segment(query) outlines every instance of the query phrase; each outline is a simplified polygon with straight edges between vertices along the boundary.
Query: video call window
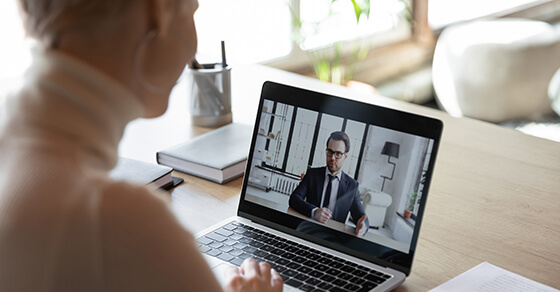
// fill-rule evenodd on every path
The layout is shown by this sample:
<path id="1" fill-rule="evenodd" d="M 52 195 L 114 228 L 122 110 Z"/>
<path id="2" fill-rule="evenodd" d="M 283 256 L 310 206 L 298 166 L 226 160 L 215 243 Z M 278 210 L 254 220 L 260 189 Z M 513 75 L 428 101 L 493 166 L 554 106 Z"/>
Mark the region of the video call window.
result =
<path id="1" fill-rule="evenodd" d="M 406 253 L 409 251 L 419 203 L 422 198 L 423 176 L 427 169 L 434 140 L 376 126 L 346 117 L 336 116 L 265 99 L 261 111 L 254 153 L 248 167 L 248 184 L 245 199 L 267 207 L 343 233 L 354 234 L 357 220 L 349 211 L 345 220 L 330 220 L 323 224 L 306 214 L 302 214 L 290 206 L 290 197 L 310 169 L 326 166 L 327 140 L 332 132 L 339 131 L 346 133 L 350 142 L 350 147 L 341 170 L 358 184 L 359 201 L 369 221 L 369 229 L 359 238 Z"/>

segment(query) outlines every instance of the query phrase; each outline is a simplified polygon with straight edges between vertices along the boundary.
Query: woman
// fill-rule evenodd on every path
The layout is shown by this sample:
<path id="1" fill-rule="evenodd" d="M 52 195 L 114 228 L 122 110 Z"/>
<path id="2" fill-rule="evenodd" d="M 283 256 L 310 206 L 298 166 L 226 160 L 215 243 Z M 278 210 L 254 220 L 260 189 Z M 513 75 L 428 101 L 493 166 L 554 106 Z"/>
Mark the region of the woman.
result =
<path id="1" fill-rule="evenodd" d="M 183 229 L 164 202 L 143 187 L 110 180 L 107 174 L 117 163 L 117 147 L 127 123 L 139 117 L 157 117 L 166 110 L 169 94 L 185 65 L 195 54 L 197 42 L 193 16 L 199 4 L 194 0 L 20 0 L 23 19 L 27 32 L 39 42 L 32 65 L 25 76 L 25 83 L 15 96 L 8 101 L 0 130 L 0 291 L 218 291 L 222 290 L 197 248 L 193 236 Z M 225 291 L 280 291 L 283 283 L 278 274 L 267 264 L 248 260 L 239 268 L 232 268 L 227 272 Z"/>

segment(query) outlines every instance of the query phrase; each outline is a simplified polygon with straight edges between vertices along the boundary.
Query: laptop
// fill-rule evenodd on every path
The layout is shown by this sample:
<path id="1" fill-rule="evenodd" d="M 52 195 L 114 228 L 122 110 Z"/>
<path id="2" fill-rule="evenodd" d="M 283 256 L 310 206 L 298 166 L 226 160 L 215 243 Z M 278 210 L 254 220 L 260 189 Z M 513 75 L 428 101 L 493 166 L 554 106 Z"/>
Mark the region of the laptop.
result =
<path id="1" fill-rule="evenodd" d="M 196 234 L 197 244 L 219 280 L 223 281 L 223 268 L 232 265 L 240 266 L 244 259 L 251 257 L 269 263 L 284 279 L 284 291 L 388 291 L 401 285 L 410 274 L 443 126 L 440 120 L 268 81 L 263 85 L 236 216 Z M 327 171 L 338 173 L 332 199 L 326 204 Z M 328 208 L 332 214 L 326 222 L 318 216 L 316 210 Z"/>

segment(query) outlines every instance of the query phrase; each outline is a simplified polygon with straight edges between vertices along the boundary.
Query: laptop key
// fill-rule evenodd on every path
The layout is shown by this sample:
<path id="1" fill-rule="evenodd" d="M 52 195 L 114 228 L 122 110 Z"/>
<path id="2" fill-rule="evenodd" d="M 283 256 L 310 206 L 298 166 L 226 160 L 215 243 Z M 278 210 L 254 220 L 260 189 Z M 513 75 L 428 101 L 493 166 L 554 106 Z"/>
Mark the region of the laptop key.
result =
<path id="1" fill-rule="evenodd" d="M 284 258 L 291 259 L 295 257 L 296 257 L 296 255 L 292 253 L 286 252 L 283 256 Z"/>
<path id="2" fill-rule="evenodd" d="M 340 271 L 336 269 L 330 269 L 326 271 L 326 273 L 332 275 L 332 276 L 336 276 L 341 273 L 340 272 Z"/>
<path id="3" fill-rule="evenodd" d="M 253 241 L 252 240 L 252 239 L 245 237 L 244 237 L 240 239 L 239 242 L 244 244 L 248 244 Z"/>
<path id="4" fill-rule="evenodd" d="M 301 265 L 297 263 L 293 262 L 290 263 L 286 265 L 286 266 L 291 269 L 296 270 L 301 267 Z"/>
<path id="5" fill-rule="evenodd" d="M 356 290 L 360 289 L 360 286 L 358 285 L 356 285 L 352 283 L 349 283 L 342 288 L 352 291 L 358 291 Z"/>
<path id="6" fill-rule="evenodd" d="M 314 261 L 309 260 L 303 263 L 303 264 L 308 267 L 312 268 L 318 265 L 318 263 Z"/>
<path id="7" fill-rule="evenodd" d="M 234 245 L 232 246 L 237 249 L 242 249 L 246 247 L 247 245 L 243 243 L 239 242 Z"/>
<path id="8" fill-rule="evenodd" d="M 233 250 L 235 249 L 230 246 L 225 245 L 219 248 L 219 249 L 221 252 L 228 253 Z"/>
<path id="9" fill-rule="evenodd" d="M 245 246 L 247 247 L 243 248 L 243 252 L 244 251 L 251 254 L 255 252 L 256 250 L 257 252 L 257 248 L 250 246 Z"/>
<path id="10" fill-rule="evenodd" d="M 235 241 L 239 241 L 242 237 L 243 239 L 243 236 L 239 234 L 234 234 L 228 237 L 230 238 L 230 239 Z"/>
<path id="11" fill-rule="evenodd" d="M 290 280 L 285 281 L 285 285 L 286 284 L 293 287 L 297 288 L 303 285 L 303 282 L 300 281 L 292 278 L 288 279 Z"/>
<path id="12" fill-rule="evenodd" d="M 215 249 L 212 249 L 208 251 L 205 253 L 211 256 L 216 257 L 220 254 L 222 253 L 220 251 Z"/>
<path id="13" fill-rule="evenodd" d="M 244 260 L 238 257 L 236 257 L 229 261 L 230 263 L 239 267 L 243 262 Z"/>
<path id="14" fill-rule="evenodd" d="M 378 284 L 383 283 L 386 279 L 380 277 L 373 274 L 369 274 L 363 278 L 365 278 L 365 279 Z"/>
<path id="15" fill-rule="evenodd" d="M 317 286 L 320 288 L 326 290 L 328 290 L 334 287 L 334 286 L 328 283 L 324 282 L 323 282 Z"/>
<path id="16" fill-rule="evenodd" d="M 313 271 L 309 273 L 309 275 L 315 278 L 319 278 L 323 276 L 324 274 L 324 273 L 314 270 Z"/>
<path id="17" fill-rule="evenodd" d="M 214 248 L 215 249 L 217 249 L 223 246 L 223 244 L 219 242 L 212 242 L 212 243 L 207 246 Z"/>
<path id="18" fill-rule="evenodd" d="M 197 240 L 198 243 L 205 245 L 207 245 L 213 242 L 213 240 L 205 236 L 206 237 L 202 237 Z"/>
<path id="19" fill-rule="evenodd" d="M 334 282 L 332 281 L 336 280 L 336 278 L 332 276 L 328 275 L 324 274 L 326 275 L 324 275 L 319 279 L 321 279 L 326 282 Z"/>
<path id="20" fill-rule="evenodd" d="M 219 234 L 225 237 L 228 237 L 233 234 L 233 232 L 225 229 L 219 229 L 214 232 L 218 234 Z"/>
<path id="21" fill-rule="evenodd" d="M 347 284 L 349 283 L 341 279 L 337 279 L 333 281 L 332 280 L 332 284 L 334 284 L 334 285 L 342 287 L 346 285 Z"/>
<path id="22" fill-rule="evenodd" d="M 275 249 L 273 246 L 269 245 L 265 245 L 260 248 L 265 251 L 270 252 Z"/>
<path id="23" fill-rule="evenodd" d="M 318 284 L 322 283 L 322 281 L 318 279 L 313 277 L 309 277 L 305 282 L 307 284 L 315 286 L 320 285 Z"/>
<path id="24" fill-rule="evenodd" d="M 354 278 L 354 276 L 350 274 L 342 272 L 342 273 L 337 276 L 340 278 L 348 281 L 353 278 Z"/>
<path id="25" fill-rule="evenodd" d="M 367 282 L 362 285 L 361 284 L 362 288 L 357 291 L 362 292 L 371 291 L 369 290 L 373 289 L 379 285 L 376 284 L 371 282 Z"/>
<path id="26" fill-rule="evenodd" d="M 283 273 L 288 276 L 291 277 L 295 277 L 298 273 L 296 271 L 288 269 L 289 270 L 284 271 Z"/>
<path id="27" fill-rule="evenodd" d="M 345 265 L 342 263 L 338 262 L 334 262 L 329 265 L 332 267 L 338 269 L 342 268 Z"/>
<path id="28" fill-rule="evenodd" d="M 305 266 L 301 266 L 298 270 L 299 272 L 307 274 L 308 273 L 312 271 L 312 270 L 314 270 L 309 267 Z"/>
<path id="29" fill-rule="evenodd" d="M 199 249 L 201 253 L 204 253 L 210 250 L 211 248 L 207 246 L 200 246 Z"/>
<path id="30" fill-rule="evenodd" d="M 308 258 L 312 260 L 317 260 L 321 258 L 321 256 L 314 253 L 309 253 L 311 254 L 307 255 L 307 259 Z"/>
<path id="31" fill-rule="evenodd" d="M 276 248 L 272 250 L 271 253 L 278 255 L 281 255 L 286 252 L 280 249 Z"/>
<path id="32" fill-rule="evenodd" d="M 297 256 L 293 258 L 292 261 L 299 263 L 303 263 L 303 262 L 307 261 L 307 259 L 299 256 Z"/>
<path id="33" fill-rule="evenodd" d="M 300 273 L 295 276 L 294 277 L 294 278 L 299 280 L 301 281 L 305 281 L 310 277 L 304 274 Z"/>
<path id="34" fill-rule="evenodd" d="M 222 253 L 216 257 L 218 258 L 227 262 L 228 262 L 234 259 L 234 257 L 226 253 Z"/>
<path id="35" fill-rule="evenodd" d="M 363 277 L 367 275 L 367 273 L 358 269 L 359 270 L 354 271 L 353 273 L 354 275 L 359 277 Z"/>
<path id="36" fill-rule="evenodd" d="M 221 235 L 217 234 L 213 232 L 214 233 L 211 233 L 205 236 L 208 238 L 218 242 L 222 242 L 226 240 L 227 238 Z"/>
<path id="37" fill-rule="evenodd" d="M 361 285 L 366 282 L 366 280 L 362 278 L 354 277 L 350 279 L 348 279 L 349 282 L 359 285 Z"/>
<path id="38" fill-rule="evenodd" d="M 305 284 L 297 288 L 300 289 L 298 290 L 309 292 L 307 291 L 312 291 L 316 288 L 310 285 Z"/>
<path id="39" fill-rule="evenodd" d="M 229 252 L 229 254 L 231 254 L 233 256 L 237 257 L 243 254 L 244 253 L 243 251 L 238 249 L 235 249 Z"/>
<path id="40" fill-rule="evenodd" d="M 267 261 L 272 262 L 276 262 L 279 258 L 278 256 L 271 254 L 269 254 L 264 257 Z"/>
<path id="41" fill-rule="evenodd" d="M 325 265 L 320 264 L 314 267 L 317 270 L 324 272 L 330 269 L 329 268 L 329 267 Z"/>
<path id="42" fill-rule="evenodd" d="M 290 261 L 286 259 L 282 258 L 280 258 L 275 262 L 278 264 L 282 265 L 286 265 L 290 263 Z"/>
<path id="43" fill-rule="evenodd" d="M 244 253 L 238 257 L 244 260 L 248 258 L 251 258 L 252 256 L 251 254 L 247 253 Z"/>

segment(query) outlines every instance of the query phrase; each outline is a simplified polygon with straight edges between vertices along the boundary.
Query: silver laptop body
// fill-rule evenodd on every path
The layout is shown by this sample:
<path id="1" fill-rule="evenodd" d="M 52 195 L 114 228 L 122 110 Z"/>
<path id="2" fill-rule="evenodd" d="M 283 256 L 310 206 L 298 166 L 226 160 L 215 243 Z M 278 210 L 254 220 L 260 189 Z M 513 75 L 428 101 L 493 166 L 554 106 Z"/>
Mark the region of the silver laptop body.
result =
<path id="1" fill-rule="evenodd" d="M 229 265 L 239 265 L 247 256 L 268 262 L 284 277 L 284 291 L 389 291 L 403 283 L 410 272 L 443 126 L 439 120 L 272 82 L 264 82 L 247 162 L 237 215 L 205 230 L 196 235 L 199 247 L 219 280 L 223 281 L 223 268 Z M 338 192 L 331 205 L 323 205 L 332 209 L 333 217 L 324 224 L 310 216 L 308 207 L 320 207 L 314 199 L 315 193 L 320 197 L 321 204 L 325 204 L 326 182 L 321 173 L 330 168 L 328 154 L 333 159 L 339 155 L 345 158 L 338 184 Z M 336 154 L 328 142 L 333 132 L 344 132 L 349 139 L 350 149 L 346 154 Z M 355 236 L 358 217 L 365 214 L 367 219 L 367 233 Z"/>

